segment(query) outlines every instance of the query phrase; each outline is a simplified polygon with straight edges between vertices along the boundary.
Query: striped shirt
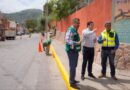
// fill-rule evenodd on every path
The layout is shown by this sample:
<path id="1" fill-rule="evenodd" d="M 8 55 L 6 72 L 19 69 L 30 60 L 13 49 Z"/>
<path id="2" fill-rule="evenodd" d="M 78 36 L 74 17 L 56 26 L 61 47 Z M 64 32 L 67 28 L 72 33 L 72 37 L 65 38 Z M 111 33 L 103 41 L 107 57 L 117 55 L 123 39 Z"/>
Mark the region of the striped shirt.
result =
<path id="1" fill-rule="evenodd" d="M 74 34 L 71 30 L 67 30 L 65 38 L 67 44 L 70 45 L 74 45 L 76 42 L 72 40 L 72 38 Z M 73 26 L 72 25 L 72 27 L 73 27 Z"/>

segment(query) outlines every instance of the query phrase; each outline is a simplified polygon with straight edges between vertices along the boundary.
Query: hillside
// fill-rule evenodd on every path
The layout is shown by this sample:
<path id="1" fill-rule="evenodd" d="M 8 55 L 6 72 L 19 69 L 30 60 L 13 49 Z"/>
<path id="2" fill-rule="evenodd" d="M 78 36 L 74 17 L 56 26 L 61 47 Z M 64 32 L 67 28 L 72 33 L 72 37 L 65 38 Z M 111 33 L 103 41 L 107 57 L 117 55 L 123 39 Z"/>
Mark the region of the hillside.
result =
<path id="1" fill-rule="evenodd" d="M 42 10 L 38 9 L 26 9 L 28 10 L 19 11 L 21 12 L 12 13 L 8 14 L 4 13 L 7 18 L 11 20 L 13 20 L 19 23 L 23 23 L 28 19 L 36 19 L 42 14 Z"/>

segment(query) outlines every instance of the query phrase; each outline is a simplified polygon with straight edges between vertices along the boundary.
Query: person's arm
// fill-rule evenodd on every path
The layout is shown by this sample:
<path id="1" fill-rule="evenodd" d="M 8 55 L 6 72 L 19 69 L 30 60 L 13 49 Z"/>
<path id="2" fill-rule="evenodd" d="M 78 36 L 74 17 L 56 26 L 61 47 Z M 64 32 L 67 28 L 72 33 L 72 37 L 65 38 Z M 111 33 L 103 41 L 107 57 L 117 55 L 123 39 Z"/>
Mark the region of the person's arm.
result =
<path id="1" fill-rule="evenodd" d="M 116 51 L 119 47 L 119 39 L 117 33 L 116 34 L 115 38 L 115 42 L 116 46 L 115 44 L 115 49 Z"/>
<path id="2" fill-rule="evenodd" d="M 97 41 L 96 34 L 94 32 L 93 37 L 93 42 L 96 43 Z"/>
<path id="3" fill-rule="evenodd" d="M 69 30 L 67 30 L 65 39 L 67 44 L 72 45 L 76 44 L 76 42 L 72 40 L 73 33 Z"/>
<path id="4" fill-rule="evenodd" d="M 42 33 L 40 33 L 40 38 L 41 42 L 44 42 L 44 35 L 43 37 Z"/>
<path id="5" fill-rule="evenodd" d="M 82 30 L 81 38 L 80 42 L 83 42 L 84 36 L 84 30 Z"/>
<path id="6" fill-rule="evenodd" d="M 114 50 L 111 51 L 111 53 L 115 53 L 119 46 L 119 41 L 117 33 L 116 32 L 115 41 L 115 46 Z"/>

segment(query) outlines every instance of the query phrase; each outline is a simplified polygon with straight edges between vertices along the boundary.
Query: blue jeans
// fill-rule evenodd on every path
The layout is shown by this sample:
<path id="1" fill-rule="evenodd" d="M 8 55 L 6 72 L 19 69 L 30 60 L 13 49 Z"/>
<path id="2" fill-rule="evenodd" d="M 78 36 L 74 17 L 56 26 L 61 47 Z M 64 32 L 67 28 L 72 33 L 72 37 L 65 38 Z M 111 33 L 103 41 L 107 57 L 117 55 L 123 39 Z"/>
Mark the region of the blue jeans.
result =
<path id="1" fill-rule="evenodd" d="M 109 61 L 111 72 L 111 76 L 115 76 L 115 64 L 114 63 L 115 53 L 111 53 L 111 50 L 102 50 L 101 55 L 101 57 L 102 61 L 101 59 L 102 70 L 102 74 L 105 75 L 106 75 L 106 69 L 107 59 L 108 57 Z"/>
<path id="2" fill-rule="evenodd" d="M 70 77 L 69 78 L 70 84 L 73 84 L 75 80 L 76 73 L 76 69 L 78 61 L 78 56 L 79 56 L 78 52 L 73 51 L 75 50 L 71 50 L 68 52 L 67 53 L 69 60 L 70 73 Z"/>

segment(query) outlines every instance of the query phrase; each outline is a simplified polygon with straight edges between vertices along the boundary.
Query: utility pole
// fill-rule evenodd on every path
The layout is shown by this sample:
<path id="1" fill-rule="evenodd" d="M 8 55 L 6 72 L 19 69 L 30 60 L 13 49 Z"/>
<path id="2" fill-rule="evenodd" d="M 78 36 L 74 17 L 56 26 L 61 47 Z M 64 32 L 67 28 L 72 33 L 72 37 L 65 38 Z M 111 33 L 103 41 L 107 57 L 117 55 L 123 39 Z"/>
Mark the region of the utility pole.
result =
<path id="1" fill-rule="evenodd" d="M 46 38 L 48 38 L 48 0 L 47 1 L 45 7 L 45 28 L 46 34 Z"/>

